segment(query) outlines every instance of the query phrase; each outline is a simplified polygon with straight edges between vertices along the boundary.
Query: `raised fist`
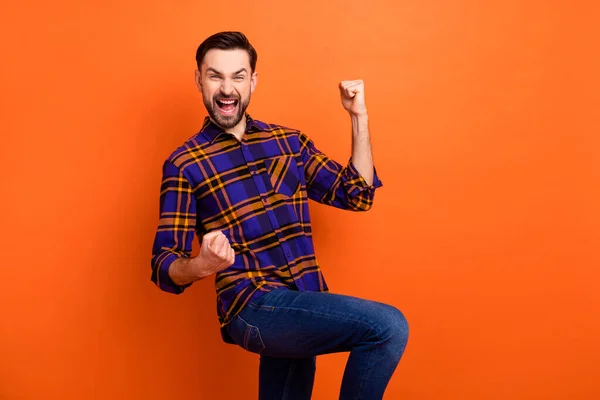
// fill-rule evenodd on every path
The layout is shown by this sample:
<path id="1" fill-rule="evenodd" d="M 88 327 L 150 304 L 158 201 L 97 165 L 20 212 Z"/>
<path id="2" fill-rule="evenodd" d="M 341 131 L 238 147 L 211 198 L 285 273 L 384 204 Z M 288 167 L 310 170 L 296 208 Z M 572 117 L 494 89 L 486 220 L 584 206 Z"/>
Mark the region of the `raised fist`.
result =
<path id="1" fill-rule="evenodd" d="M 344 108 L 352 115 L 365 115 L 367 112 L 364 94 L 364 82 L 361 80 L 347 80 L 340 82 L 339 86 L 342 104 Z"/>
<path id="2" fill-rule="evenodd" d="M 227 268 L 233 264 L 235 259 L 235 252 L 231 247 L 227 237 L 220 231 L 212 231 L 203 236 L 201 244 L 200 252 L 197 257 L 200 258 L 205 267 L 214 272 L 218 272 Z"/>

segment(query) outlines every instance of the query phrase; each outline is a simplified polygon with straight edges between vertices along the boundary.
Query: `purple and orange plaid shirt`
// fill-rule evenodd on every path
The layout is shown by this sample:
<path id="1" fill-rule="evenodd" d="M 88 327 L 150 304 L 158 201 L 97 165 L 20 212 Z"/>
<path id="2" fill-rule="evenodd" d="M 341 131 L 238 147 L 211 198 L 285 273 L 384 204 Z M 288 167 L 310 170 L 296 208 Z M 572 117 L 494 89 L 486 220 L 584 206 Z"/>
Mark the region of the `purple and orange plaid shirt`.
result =
<path id="1" fill-rule="evenodd" d="M 153 247 L 152 268 L 152 281 L 163 291 L 179 294 L 189 285 L 181 286 L 174 284 L 167 273 L 173 261 L 181 257 L 190 257 L 194 235 L 199 238 L 211 231 L 220 230 L 225 234 L 236 254 L 234 265 L 216 274 L 217 310 L 222 328 L 250 301 L 275 288 L 305 291 L 328 291 L 327 286 L 315 257 L 309 213 L 308 198 L 329 205 L 348 210 L 365 211 L 372 206 L 375 189 L 382 185 L 375 173 L 373 185 L 368 185 L 350 161 L 345 168 L 320 152 L 306 135 L 299 131 L 254 120 L 246 114 L 247 126 L 241 142 L 206 118 L 201 130 L 170 155 L 164 164 L 160 198 L 160 218 Z"/>

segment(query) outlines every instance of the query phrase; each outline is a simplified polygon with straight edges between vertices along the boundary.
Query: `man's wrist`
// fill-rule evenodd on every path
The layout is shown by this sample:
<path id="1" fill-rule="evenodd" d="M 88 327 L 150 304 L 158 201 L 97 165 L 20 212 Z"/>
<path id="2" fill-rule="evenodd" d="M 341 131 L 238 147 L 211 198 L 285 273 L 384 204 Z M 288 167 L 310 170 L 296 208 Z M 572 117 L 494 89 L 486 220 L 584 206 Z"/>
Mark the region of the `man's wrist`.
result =
<path id="1" fill-rule="evenodd" d="M 362 113 L 355 113 L 351 114 L 352 128 L 352 132 L 354 137 L 369 137 L 369 131 L 368 116 L 366 112 Z"/>
<path id="2" fill-rule="evenodd" d="M 185 263 L 185 259 L 181 258 L 177 258 L 169 265 L 168 269 L 168 273 L 169 277 L 174 284 L 180 286 L 187 284 L 183 271 L 186 268 L 182 265 L 184 261 Z"/>
<path id="3" fill-rule="evenodd" d="M 349 113 L 352 119 L 355 119 L 368 120 L 368 114 L 366 109 L 363 111 L 359 112 Z"/>
<path id="4" fill-rule="evenodd" d="M 169 276 L 174 283 L 181 286 L 201 279 L 211 274 L 202 267 L 201 260 L 197 257 L 189 258 L 185 257 L 175 260 L 169 267 Z"/>

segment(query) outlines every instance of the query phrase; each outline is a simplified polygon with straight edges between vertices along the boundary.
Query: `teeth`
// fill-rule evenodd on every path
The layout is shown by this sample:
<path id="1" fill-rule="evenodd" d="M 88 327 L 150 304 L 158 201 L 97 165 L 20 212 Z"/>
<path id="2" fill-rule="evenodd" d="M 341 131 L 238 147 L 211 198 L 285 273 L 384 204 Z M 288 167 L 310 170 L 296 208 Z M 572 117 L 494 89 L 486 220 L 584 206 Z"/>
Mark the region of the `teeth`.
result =
<path id="1" fill-rule="evenodd" d="M 234 104 L 235 102 L 235 100 L 219 100 L 221 103 L 226 104 Z"/>

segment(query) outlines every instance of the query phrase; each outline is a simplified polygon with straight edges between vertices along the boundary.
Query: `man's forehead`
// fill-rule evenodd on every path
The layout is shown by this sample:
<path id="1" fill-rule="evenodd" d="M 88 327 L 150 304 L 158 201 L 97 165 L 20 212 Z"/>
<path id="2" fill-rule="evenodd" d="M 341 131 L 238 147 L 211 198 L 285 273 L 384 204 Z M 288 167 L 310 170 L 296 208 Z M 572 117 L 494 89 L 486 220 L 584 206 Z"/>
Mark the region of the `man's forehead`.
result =
<path id="1" fill-rule="evenodd" d="M 250 62 L 248 53 L 244 50 L 240 49 L 227 50 L 215 49 L 211 49 L 205 54 L 202 66 L 203 70 L 210 68 L 225 73 L 232 73 L 244 69 L 250 72 Z"/>

